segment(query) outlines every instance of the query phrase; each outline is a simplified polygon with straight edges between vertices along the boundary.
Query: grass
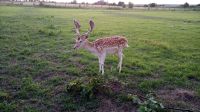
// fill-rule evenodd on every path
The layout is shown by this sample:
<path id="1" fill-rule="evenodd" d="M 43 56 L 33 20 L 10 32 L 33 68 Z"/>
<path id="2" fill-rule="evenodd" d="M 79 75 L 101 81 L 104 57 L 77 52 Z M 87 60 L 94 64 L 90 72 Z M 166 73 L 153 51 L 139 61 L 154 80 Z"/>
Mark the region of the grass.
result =
<path id="1" fill-rule="evenodd" d="M 7 111 L 11 111 L 15 110 L 20 111 L 73 111 L 77 110 L 94 111 L 101 107 L 100 104 L 94 105 L 90 105 L 97 101 L 93 100 L 81 105 L 66 91 L 67 84 L 72 80 L 79 78 L 98 76 L 98 62 L 96 57 L 83 50 L 74 51 L 72 48 L 74 43 L 73 23 L 72 22 L 73 18 L 79 19 L 82 26 L 81 32 L 86 32 L 89 26 L 88 23 L 89 18 L 93 17 L 96 26 L 93 33 L 90 35 L 89 40 L 94 40 L 98 38 L 113 35 L 122 35 L 128 38 L 130 47 L 124 50 L 125 57 L 123 63 L 122 73 L 119 74 L 116 69 L 118 60 L 117 57 L 111 56 L 107 57 L 105 65 L 105 78 L 117 80 L 125 84 L 126 92 L 145 94 L 149 92 L 154 92 L 165 105 L 176 107 L 182 107 L 194 110 L 199 110 L 200 71 L 200 39 L 199 35 L 200 31 L 200 16 L 198 11 L 151 11 L 129 10 L 116 10 L 72 9 L 42 8 L 23 7 L 0 6 L 0 88 L 0 110 Z M 189 102 L 180 98 L 176 99 L 170 99 L 160 94 L 160 91 L 176 90 L 177 88 L 196 93 L 190 97 L 199 99 L 195 102 Z"/>

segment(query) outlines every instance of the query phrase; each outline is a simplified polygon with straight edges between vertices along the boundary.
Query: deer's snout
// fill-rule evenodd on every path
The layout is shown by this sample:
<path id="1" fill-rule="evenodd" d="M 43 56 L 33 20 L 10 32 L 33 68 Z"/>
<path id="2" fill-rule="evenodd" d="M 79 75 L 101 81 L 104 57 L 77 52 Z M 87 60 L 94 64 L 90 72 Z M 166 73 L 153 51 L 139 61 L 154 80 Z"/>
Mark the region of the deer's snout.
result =
<path id="1" fill-rule="evenodd" d="M 75 49 L 79 48 L 79 45 L 75 44 L 73 48 Z"/>
<path id="2" fill-rule="evenodd" d="M 73 48 L 76 49 L 77 47 L 75 44 Z"/>

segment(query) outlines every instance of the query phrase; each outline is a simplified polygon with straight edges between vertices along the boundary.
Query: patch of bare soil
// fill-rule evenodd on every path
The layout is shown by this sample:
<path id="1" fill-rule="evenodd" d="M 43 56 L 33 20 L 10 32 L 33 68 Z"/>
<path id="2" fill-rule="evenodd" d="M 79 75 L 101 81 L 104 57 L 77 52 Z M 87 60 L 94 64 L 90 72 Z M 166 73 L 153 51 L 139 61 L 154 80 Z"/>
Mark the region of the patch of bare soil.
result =
<path id="1" fill-rule="evenodd" d="M 135 105 L 134 106 L 132 102 L 125 102 L 121 103 L 117 102 L 115 98 L 111 96 L 104 94 L 102 94 L 103 92 L 104 91 L 104 93 L 108 93 L 106 91 L 108 90 L 110 93 L 110 94 L 115 93 L 115 94 L 119 94 L 123 92 L 124 87 L 120 82 L 116 81 L 112 81 L 104 85 L 105 88 L 102 88 L 101 94 L 98 95 L 98 97 L 100 100 L 101 101 L 100 104 L 99 109 L 98 107 L 97 112 L 136 112 L 137 109 Z M 104 90 L 102 89 L 106 89 L 107 90 Z"/>
<path id="2" fill-rule="evenodd" d="M 114 101 L 111 99 L 104 96 L 100 96 L 101 98 L 101 102 L 99 108 L 98 107 L 97 112 L 136 112 L 137 108 L 131 103 L 127 103 L 119 104 Z"/>
<path id="3" fill-rule="evenodd" d="M 199 111 L 200 107 L 200 98 L 197 96 L 196 95 L 194 91 L 183 89 L 165 89 L 157 91 L 157 96 L 161 99 L 170 103 L 169 106 L 176 105 L 176 102 L 182 102 L 192 108 L 190 109 L 192 110 L 196 110 L 198 109 Z"/>
<path id="4" fill-rule="evenodd" d="M 115 104 L 109 99 L 104 98 L 104 99 L 101 100 L 100 107 L 96 110 L 99 112 L 116 112 L 117 110 L 117 105 Z"/>
<path id="5" fill-rule="evenodd" d="M 111 81 L 113 82 L 109 82 L 107 85 L 110 89 L 111 87 L 111 90 L 115 93 L 119 93 L 122 89 L 122 84 L 120 82 L 116 81 Z"/>
<path id="6" fill-rule="evenodd" d="M 189 101 L 193 101 L 195 98 L 194 92 L 192 91 L 181 89 L 177 89 L 173 90 L 160 90 L 158 93 L 159 96 L 163 98 L 165 98 L 171 100 L 178 100 Z"/>

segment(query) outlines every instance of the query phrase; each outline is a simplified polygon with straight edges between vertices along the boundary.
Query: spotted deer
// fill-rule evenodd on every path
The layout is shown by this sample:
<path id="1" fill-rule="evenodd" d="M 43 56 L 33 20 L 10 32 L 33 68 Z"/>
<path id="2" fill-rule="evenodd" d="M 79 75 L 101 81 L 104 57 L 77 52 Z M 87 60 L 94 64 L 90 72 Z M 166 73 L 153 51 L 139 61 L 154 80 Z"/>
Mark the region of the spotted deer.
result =
<path id="1" fill-rule="evenodd" d="M 104 72 L 104 62 L 107 54 L 117 54 L 119 61 L 118 65 L 119 73 L 121 72 L 122 67 L 123 53 L 123 49 L 126 47 L 128 47 L 128 42 L 126 38 L 122 36 L 111 36 L 103 38 L 97 39 L 91 43 L 88 39 L 89 34 L 92 32 L 95 26 L 94 22 L 91 19 L 89 22 L 90 28 L 86 33 L 82 34 L 80 34 L 80 27 L 81 27 L 80 23 L 76 20 L 74 20 L 75 31 L 76 35 L 76 43 L 75 41 L 74 49 L 78 49 L 81 48 L 85 49 L 89 51 L 93 54 L 97 56 L 99 61 L 99 72 L 101 72 L 103 76 Z"/>

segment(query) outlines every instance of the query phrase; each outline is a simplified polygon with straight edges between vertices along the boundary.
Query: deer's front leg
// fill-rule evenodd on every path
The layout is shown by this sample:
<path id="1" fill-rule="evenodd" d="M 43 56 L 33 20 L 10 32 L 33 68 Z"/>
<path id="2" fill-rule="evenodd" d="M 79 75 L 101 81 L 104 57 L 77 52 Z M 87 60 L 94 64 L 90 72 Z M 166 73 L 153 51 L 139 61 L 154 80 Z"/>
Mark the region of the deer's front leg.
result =
<path id="1" fill-rule="evenodd" d="M 119 72 L 120 74 L 122 67 L 123 54 L 121 48 L 118 52 L 119 64 L 118 63 Z"/>
<path id="2" fill-rule="evenodd" d="M 104 52 L 103 54 L 99 56 L 99 63 L 101 64 L 99 64 L 102 75 L 104 74 L 104 65 L 106 54 Z"/>

